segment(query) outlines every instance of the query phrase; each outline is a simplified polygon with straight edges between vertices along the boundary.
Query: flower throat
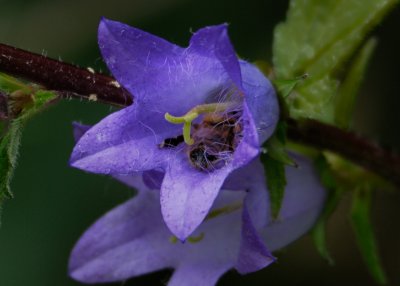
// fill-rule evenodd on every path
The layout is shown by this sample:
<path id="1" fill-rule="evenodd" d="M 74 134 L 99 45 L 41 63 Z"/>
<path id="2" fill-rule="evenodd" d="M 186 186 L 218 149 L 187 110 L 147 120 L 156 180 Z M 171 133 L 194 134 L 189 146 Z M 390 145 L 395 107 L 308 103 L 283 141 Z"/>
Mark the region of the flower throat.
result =
<path id="1" fill-rule="evenodd" d="M 159 146 L 162 148 L 172 148 L 184 142 L 188 145 L 186 147 L 188 158 L 192 165 L 199 170 L 208 171 L 221 168 L 230 160 L 235 149 L 240 141 L 241 137 L 242 126 L 240 122 L 240 112 L 232 110 L 228 112 L 228 109 L 232 109 L 233 103 L 216 103 L 197 106 L 182 117 L 176 117 L 166 113 L 165 116 L 166 120 L 175 124 L 184 124 L 183 129 L 183 134 L 175 138 L 168 138 Z M 191 124 L 198 116 L 203 113 L 203 120 L 199 123 Z"/>

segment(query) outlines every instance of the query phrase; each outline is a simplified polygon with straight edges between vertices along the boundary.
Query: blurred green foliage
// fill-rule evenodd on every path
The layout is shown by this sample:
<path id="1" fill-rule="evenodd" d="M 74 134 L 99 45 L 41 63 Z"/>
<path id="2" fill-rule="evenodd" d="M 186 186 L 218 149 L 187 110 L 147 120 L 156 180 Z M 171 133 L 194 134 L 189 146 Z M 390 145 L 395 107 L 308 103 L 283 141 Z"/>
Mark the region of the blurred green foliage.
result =
<path id="1" fill-rule="evenodd" d="M 354 0 L 345 1 L 329 0 L 324 1 L 314 0 L 291 0 L 286 21 L 275 28 L 273 47 L 273 61 L 277 79 L 292 79 L 308 73 L 309 78 L 298 87 L 294 96 L 286 100 L 290 108 L 292 116 L 318 119 L 330 123 L 334 122 L 335 97 L 340 83 L 338 76 L 338 70 L 342 69 L 354 52 L 365 39 L 366 35 L 375 25 L 379 23 L 385 14 L 397 4 L 398 0 L 368 0 L 364 1 Z"/>

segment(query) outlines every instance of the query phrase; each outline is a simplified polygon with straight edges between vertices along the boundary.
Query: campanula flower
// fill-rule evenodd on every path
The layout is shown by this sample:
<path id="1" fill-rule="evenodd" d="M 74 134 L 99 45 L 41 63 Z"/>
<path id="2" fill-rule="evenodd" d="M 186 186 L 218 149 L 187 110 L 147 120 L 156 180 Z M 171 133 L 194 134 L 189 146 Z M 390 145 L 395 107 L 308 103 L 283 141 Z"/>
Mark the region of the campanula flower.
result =
<path id="1" fill-rule="evenodd" d="M 174 272 L 168 284 L 170 286 L 192 285 L 197 286 L 214 286 L 221 275 L 233 267 L 241 274 L 257 271 L 275 261 L 270 252 L 283 247 L 302 235 L 312 226 L 321 211 L 325 197 L 325 193 L 318 180 L 309 161 L 296 155 L 295 159 L 300 168 L 286 167 L 288 183 L 279 219 L 274 221 L 270 215 L 270 208 L 262 166 L 256 158 L 242 170 L 235 171 L 227 180 L 235 180 L 236 175 L 251 176 L 252 180 L 242 184 L 248 191 L 221 191 L 203 223 L 182 243 L 176 239 L 165 225 L 159 206 L 160 191 L 149 189 L 140 175 L 118 176 L 116 178 L 139 190 L 137 196 L 112 210 L 86 231 L 72 251 L 69 267 L 71 277 L 84 283 L 96 283 L 118 281 L 167 268 L 173 268 Z"/>
<path id="2" fill-rule="evenodd" d="M 227 35 L 227 25 L 206 27 L 193 34 L 187 48 L 180 47 L 148 33 L 118 22 L 102 18 L 98 35 L 100 50 L 108 67 L 118 82 L 134 96 L 134 104 L 110 115 L 88 130 L 76 144 L 70 160 L 72 166 L 91 172 L 115 176 L 124 175 L 134 175 L 145 172 L 162 174 L 160 197 L 162 216 L 171 232 L 183 242 L 206 217 L 226 178 L 235 170 L 247 165 L 260 153 L 260 146 L 272 133 L 278 120 L 279 110 L 275 93 L 269 81 L 252 65 L 244 61 L 238 60 Z"/>

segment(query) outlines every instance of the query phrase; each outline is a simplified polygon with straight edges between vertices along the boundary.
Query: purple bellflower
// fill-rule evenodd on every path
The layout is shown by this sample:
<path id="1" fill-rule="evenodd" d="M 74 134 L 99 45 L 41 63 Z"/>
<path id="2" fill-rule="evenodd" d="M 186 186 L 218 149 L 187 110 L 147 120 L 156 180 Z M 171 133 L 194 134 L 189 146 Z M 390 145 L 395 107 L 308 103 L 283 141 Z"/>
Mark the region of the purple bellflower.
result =
<path id="1" fill-rule="evenodd" d="M 226 25 L 206 27 L 193 34 L 187 48 L 180 47 L 138 29 L 106 19 L 101 20 L 98 35 L 100 50 L 108 67 L 119 83 L 134 96 L 134 104 L 110 115 L 88 130 L 75 145 L 70 161 L 72 166 L 91 172 L 116 176 L 126 175 L 135 177 L 142 173 L 144 178 L 155 178 L 154 174 L 159 174 L 161 179 L 159 196 L 162 216 L 170 231 L 181 241 L 189 237 L 206 217 L 227 177 L 234 171 L 247 165 L 259 154 L 261 145 L 272 133 L 278 120 L 279 110 L 276 95 L 270 83 L 256 67 L 237 58 L 228 37 Z M 133 200 L 115 211 L 122 212 L 130 206 L 144 215 L 149 213 Z M 137 200 L 151 200 L 145 194 Z M 158 221 L 158 214 L 152 205 L 151 209 Z M 159 227 L 154 232 L 158 233 L 163 228 Z"/>
<path id="2" fill-rule="evenodd" d="M 285 246 L 303 234 L 312 226 L 319 214 L 325 198 L 325 192 L 319 183 L 309 161 L 299 156 L 294 156 L 300 168 L 286 168 L 288 182 L 279 219 L 274 221 L 270 216 L 270 208 L 263 167 L 257 158 L 245 167 L 232 173 L 225 184 L 245 189 L 241 190 L 220 192 L 205 220 L 184 243 L 178 242 L 165 225 L 159 206 L 160 191 L 148 188 L 140 174 L 115 177 L 139 191 L 136 197 L 110 211 L 85 232 L 72 251 L 69 266 L 70 275 L 75 279 L 87 283 L 96 283 L 118 281 L 167 268 L 176 269 L 168 284 L 170 286 L 181 286 L 185 285 L 202 286 L 215 285 L 220 276 L 231 268 L 235 268 L 239 273 L 244 274 L 256 271 L 267 266 L 275 260 L 270 252 Z M 77 124 L 74 130 L 76 138 L 80 136 L 88 129 Z M 241 181 L 238 185 L 236 179 L 239 175 L 243 178 L 251 176 L 252 180 Z"/>

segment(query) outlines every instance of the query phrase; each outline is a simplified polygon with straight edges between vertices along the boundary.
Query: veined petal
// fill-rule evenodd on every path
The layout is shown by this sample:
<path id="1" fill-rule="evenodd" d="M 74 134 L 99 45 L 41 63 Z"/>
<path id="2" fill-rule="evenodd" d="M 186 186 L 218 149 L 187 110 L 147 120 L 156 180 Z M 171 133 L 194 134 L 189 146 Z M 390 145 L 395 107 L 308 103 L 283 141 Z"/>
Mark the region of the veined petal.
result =
<path id="1" fill-rule="evenodd" d="M 229 75 L 231 79 L 238 88 L 242 88 L 242 82 L 241 73 L 238 60 L 236 54 L 232 45 L 229 38 L 227 29 L 228 25 L 226 23 L 221 25 L 213 26 L 204 28 L 199 30 L 192 36 L 188 50 L 193 51 L 197 53 L 206 57 L 216 57 L 221 63 Z"/>
<path id="2" fill-rule="evenodd" d="M 258 232 L 254 226 L 248 210 L 246 204 L 245 204 L 243 208 L 242 215 L 242 223 L 241 242 L 238 262 L 235 267 L 239 273 L 244 274 L 250 273 L 261 269 L 267 266 L 275 261 L 275 259 L 272 255 L 267 249 Z"/>
<path id="3" fill-rule="evenodd" d="M 257 67 L 245 61 L 240 60 L 240 65 L 242 76 L 242 85 L 246 95 L 245 100 L 255 123 L 259 137 L 259 143 L 260 145 L 266 141 L 272 134 L 275 128 L 279 118 L 279 105 L 275 91 L 270 82 Z"/>
<path id="4" fill-rule="evenodd" d="M 326 197 L 326 193 L 309 159 L 299 155 L 291 154 L 298 165 L 298 168 L 290 167 L 286 167 L 286 172 L 287 184 L 281 210 L 278 219 L 274 221 L 270 216 L 268 226 L 262 229 L 262 236 L 268 248 L 272 251 L 282 248 L 306 233 L 314 224 L 322 210 Z"/>
<path id="5" fill-rule="evenodd" d="M 88 283 L 108 282 L 121 280 L 172 266 L 173 262 L 173 250 L 167 247 L 169 232 L 163 223 L 160 214 L 157 194 L 144 191 L 134 198 L 114 209 L 99 220 L 89 229 L 85 233 L 74 248 L 70 257 L 69 270 L 71 276 L 77 280 Z"/>
<path id="6" fill-rule="evenodd" d="M 109 69 L 121 84 L 134 95 L 135 99 L 145 94 L 151 79 L 150 77 L 164 72 L 168 67 L 168 60 L 174 60 L 180 58 L 184 49 L 165 40 L 141 30 L 122 23 L 104 18 L 101 19 L 98 30 L 98 40 L 100 49 Z"/>
<path id="7" fill-rule="evenodd" d="M 71 255 L 69 268 L 70 274 L 74 279 L 88 283 L 108 282 L 122 280 L 164 268 L 175 268 L 176 272 L 168 285 L 185 285 L 190 277 L 199 279 L 193 282 L 204 283 L 199 285 L 214 285 L 220 275 L 234 266 L 239 248 L 240 232 L 240 207 L 246 192 L 224 192 L 219 195 L 213 206 L 213 210 L 217 211 L 234 206 L 234 209 L 205 221 L 191 238 L 202 237 L 195 242 L 189 240 L 185 243 L 170 242 L 171 234 L 164 224 L 159 207 L 159 193 L 147 189 L 140 176 L 129 176 L 130 183 L 139 189 L 139 193 L 136 197 L 112 210 L 100 219 L 91 227 L 85 233 L 75 247 Z"/>
<path id="8" fill-rule="evenodd" d="M 212 205 L 225 179 L 232 169 L 230 165 L 214 170 L 210 172 L 200 171 L 191 166 L 185 155 L 181 154 L 170 161 L 169 166 L 167 170 L 161 188 L 161 207 L 163 216 L 166 223 L 172 232 L 181 240 L 185 240 L 204 219 Z"/>
<path id="9" fill-rule="evenodd" d="M 88 125 L 81 124 L 77 122 L 73 122 L 72 124 L 73 128 L 73 134 L 75 142 L 79 141 L 79 140 L 91 127 L 92 126 Z"/>
<path id="10" fill-rule="evenodd" d="M 153 189 L 161 190 L 161 187 L 165 172 L 158 170 L 149 170 L 151 171 L 147 171 L 143 172 L 142 177 L 143 181 L 146 185 L 148 188 Z"/>
<path id="11" fill-rule="evenodd" d="M 205 36 L 201 29 L 198 33 L 201 37 L 208 40 L 208 45 L 221 52 L 209 53 L 209 47 L 197 45 L 184 49 L 143 31 L 115 21 L 104 19 L 100 23 L 98 35 L 99 44 L 103 57 L 112 73 L 123 86 L 135 96 L 135 104 L 141 105 L 141 109 L 151 110 L 158 114 L 161 121 L 166 111 L 174 115 L 181 116 L 197 105 L 203 104 L 207 101 L 216 101 L 215 94 L 216 90 L 225 89 L 240 76 L 239 68 L 235 69 L 235 64 L 238 68 L 238 62 L 236 56 L 232 58 L 232 54 L 223 35 L 227 32 L 219 26 L 209 27 L 210 31 L 217 31 Z M 217 32 L 223 36 L 216 36 Z M 198 37 L 196 32 L 193 37 Z M 227 52 L 221 56 L 222 52 Z"/>
<path id="12" fill-rule="evenodd" d="M 259 234 L 258 231 L 265 227 L 268 221 L 269 210 L 268 199 L 268 194 L 263 166 L 259 158 L 255 158 L 252 162 L 245 166 L 234 171 L 227 179 L 224 184 L 223 188 L 232 189 L 239 188 L 247 191 L 242 212 L 242 217 L 241 240 L 239 256 L 235 268 L 242 274 L 253 272 L 263 268 L 276 260 L 266 247 Z"/>
<path id="13" fill-rule="evenodd" d="M 254 121 L 245 101 L 244 101 L 242 105 L 242 111 L 241 122 L 243 130 L 242 133 L 242 138 L 233 155 L 233 160 L 232 164 L 234 169 L 242 167 L 250 162 L 259 154 L 260 150 L 258 135 Z"/>
<path id="14" fill-rule="evenodd" d="M 217 282 L 220 277 L 232 267 L 228 264 L 224 263 L 220 263 L 213 261 L 206 261 L 201 264 L 188 264 L 186 263 L 181 265 L 174 271 L 173 275 L 168 283 L 168 286 L 181 286 L 185 285 L 196 286 L 214 286 Z"/>
<path id="15" fill-rule="evenodd" d="M 228 176 L 221 189 L 228 190 L 232 190 L 236 191 L 241 190 L 246 190 L 247 192 L 245 204 L 253 225 L 256 229 L 260 229 L 265 226 L 269 221 L 268 214 L 269 216 L 269 200 L 264 169 L 259 157 L 258 157 L 247 165 L 235 170 Z"/>
<path id="16" fill-rule="evenodd" d="M 72 153 L 70 161 L 71 166 L 92 172 L 106 174 L 125 174 L 139 171 L 148 170 L 162 166 L 167 161 L 171 153 L 171 150 L 159 148 L 158 144 L 162 142 L 165 137 L 173 136 L 179 129 L 175 126 L 169 126 L 161 130 L 154 130 L 152 126 L 148 126 L 135 116 L 136 106 L 131 106 L 110 115 L 88 130 L 84 133 L 76 145 Z"/>

